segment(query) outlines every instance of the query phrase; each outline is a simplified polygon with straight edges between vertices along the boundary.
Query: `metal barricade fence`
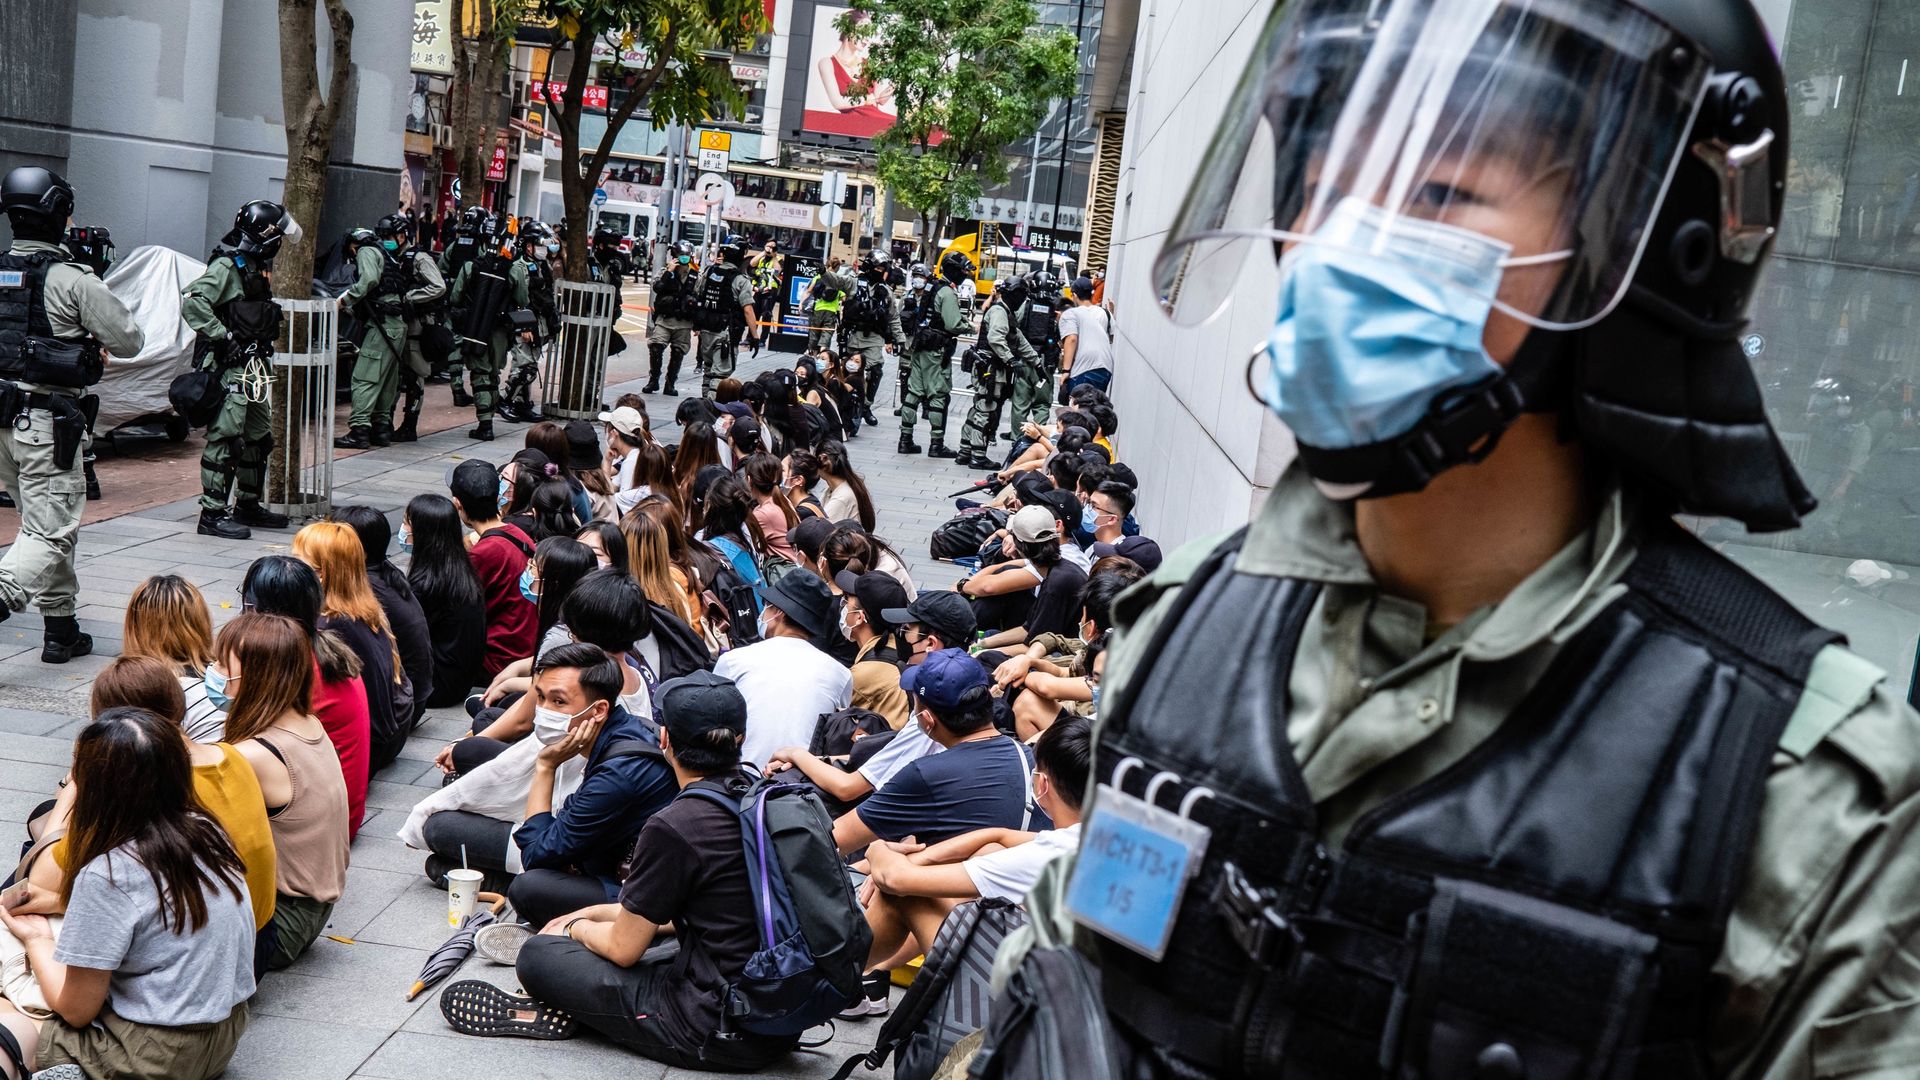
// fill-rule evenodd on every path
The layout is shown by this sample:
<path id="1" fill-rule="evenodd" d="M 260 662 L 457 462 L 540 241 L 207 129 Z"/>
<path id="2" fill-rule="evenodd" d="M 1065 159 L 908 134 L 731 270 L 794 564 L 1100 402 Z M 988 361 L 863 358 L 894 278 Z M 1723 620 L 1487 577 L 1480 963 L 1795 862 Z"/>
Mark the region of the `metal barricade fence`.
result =
<path id="1" fill-rule="evenodd" d="M 555 299 L 560 318 L 560 332 L 544 366 L 540 407 L 543 416 L 559 419 L 595 419 L 603 409 L 605 378 L 615 311 L 615 287 L 605 283 L 556 281 Z"/>
<path id="2" fill-rule="evenodd" d="M 284 314 L 283 335 L 272 357 L 270 389 L 274 443 L 267 467 L 266 500 L 269 508 L 299 521 L 323 518 L 331 513 L 338 317 L 336 300 L 324 299 L 276 299 Z"/>

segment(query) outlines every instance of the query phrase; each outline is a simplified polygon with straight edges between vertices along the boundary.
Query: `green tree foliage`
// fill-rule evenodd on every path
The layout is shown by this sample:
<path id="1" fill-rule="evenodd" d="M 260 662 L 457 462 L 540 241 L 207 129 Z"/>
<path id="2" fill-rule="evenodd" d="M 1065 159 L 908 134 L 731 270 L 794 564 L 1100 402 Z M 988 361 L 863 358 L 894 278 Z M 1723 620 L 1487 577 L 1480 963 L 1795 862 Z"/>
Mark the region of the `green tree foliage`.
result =
<path id="1" fill-rule="evenodd" d="M 1077 42 L 1070 31 L 1039 31 L 1036 5 L 1030 0 L 849 0 L 852 10 L 838 20 L 838 28 L 869 43 L 868 62 L 849 91 L 850 100 L 861 102 L 883 85 L 891 88 L 898 121 L 874 140 L 877 176 L 898 201 L 919 213 L 927 255 L 953 215 L 963 214 L 988 186 L 1007 181 L 1006 148 L 1030 138 L 1045 118 L 1050 101 L 1074 93 L 1078 68 Z"/>
<path id="2" fill-rule="evenodd" d="M 678 121 L 695 124 L 744 109 L 745 95 L 731 77 L 731 53 L 750 47 L 755 37 L 767 30 L 763 0 L 535 0 L 535 12 L 556 21 L 562 48 L 571 47 L 566 72 L 553 71 L 552 79 L 565 81 L 566 92 L 548 101 L 552 125 L 561 135 L 561 182 L 568 235 L 565 256 L 566 277 L 581 281 L 587 277 L 588 219 L 592 194 L 610 156 L 618 134 L 640 106 L 645 105 L 656 123 Z M 626 91 L 620 105 L 610 110 L 599 144 L 588 151 L 580 144 L 584 94 L 592 71 L 592 43 L 599 40 L 619 50 L 636 49 L 647 59 L 643 67 L 620 69 L 624 78 L 613 85 Z"/>

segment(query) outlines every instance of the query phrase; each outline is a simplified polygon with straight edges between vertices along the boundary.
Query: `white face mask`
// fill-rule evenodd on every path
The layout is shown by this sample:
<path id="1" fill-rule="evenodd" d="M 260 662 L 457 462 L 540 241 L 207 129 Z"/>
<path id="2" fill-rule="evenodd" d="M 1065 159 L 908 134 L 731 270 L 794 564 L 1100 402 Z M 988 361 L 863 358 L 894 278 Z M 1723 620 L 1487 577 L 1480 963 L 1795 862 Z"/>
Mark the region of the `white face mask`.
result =
<path id="1" fill-rule="evenodd" d="M 554 709 L 535 706 L 533 718 L 533 734 L 541 744 L 549 746 L 557 743 L 566 736 L 574 720 L 592 709 L 591 705 L 575 713 L 569 715 Z"/>
<path id="2" fill-rule="evenodd" d="M 838 624 L 841 635 L 850 641 L 854 639 L 854 627 L 848 622 L 848 617 L 853 607 L 853 600 L 849 597 L 846 603 L 842 605 L 838 618 Z"/>
<path id="3" fill-rule="evenodd" d="M 851 374 L 856 374 L 860 371 L 862 366 L 860 361 L 854 360 L 849 360 L 846 365 L 847 371 Z"/>
<path id="4" fill-rule="evenodd" d="M 765 639 L 773 636 L 768 617 L 769 613 L 768 609 L 763 609 L 759 614 L 757 618 L 757 622 L 761 637 Z"/>

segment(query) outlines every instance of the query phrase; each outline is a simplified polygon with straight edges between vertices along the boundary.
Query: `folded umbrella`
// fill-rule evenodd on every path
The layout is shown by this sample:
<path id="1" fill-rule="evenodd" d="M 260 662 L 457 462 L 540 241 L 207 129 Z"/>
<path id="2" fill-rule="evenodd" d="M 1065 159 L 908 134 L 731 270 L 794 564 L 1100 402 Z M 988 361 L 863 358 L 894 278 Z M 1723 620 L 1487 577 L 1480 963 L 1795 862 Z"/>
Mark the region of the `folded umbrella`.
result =
<path id="1" fill-rule="evenodd" d="M 466 917 L 454 933 L 430 954 L 417 978 L 406 996 L 406 1000 L 412 1001 L 417 995 L 445 978 L 458 968 L 473 952 L 475 934 L 480 928 L 495 922 L 498 917 L 493 910 L 481 908 Z"/>

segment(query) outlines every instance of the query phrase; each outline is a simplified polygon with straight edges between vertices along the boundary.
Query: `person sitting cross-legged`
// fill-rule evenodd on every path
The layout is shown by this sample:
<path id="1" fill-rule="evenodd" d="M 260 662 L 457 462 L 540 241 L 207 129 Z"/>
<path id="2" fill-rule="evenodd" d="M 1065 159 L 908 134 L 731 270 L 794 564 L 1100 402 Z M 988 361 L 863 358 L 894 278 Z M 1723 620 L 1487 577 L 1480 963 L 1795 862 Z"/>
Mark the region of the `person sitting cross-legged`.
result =
<path id="1" fill-rule="evenodd" d="M 1035 799 L 1056 827 L 1038 832 L 998 828 L 977 830 L 928 847 L 910 839 L 903 842 L 877 841 L 867 848 L 870 876 L 860 894 L 874 936 L 868 966 L 883 967 L 910 942 L 916 955 L 929 951 L 944 919 L 959 903 L 977 898 L 996 898 L 1022 903 L 1049 861 L 1078 847 L 1081 809 L 1090 768 L 1091 720 L 1074 716 L 1055 723 L 1042 734 L 1036 746 Z"/>
<path id="2" fill-rule="evenodd" d="M 760 940 L 738 817 L 710 799 L 685 796 L 649 817 L 633 850 L 633 863 L 616 902 L 591 905 L 554 918 L 519 951 L 515 972 L 529 996 L 513 995 L 482 981 L 456 982 L 442 996 L 442 1011 L 453 1029 L 473 1035 L 565 1038 L 582 1023 L 631 1051 L 672 1066 L 731 1071 L 762 1070 L 792 1051 L 799 1037 L 776 1038 L 726 1030 L 725 1007 L 728 986 L 740 979 Z M 681 790 L 698 783 L 741 795 L 751 779 L 742 771 L 740 748 L 747 722 L 747 701 L 730 681 L 704 671 L 662 684 L 661 749 Z M 669 944 L 654 947 L 669 923 L 675 933 Z"/>

